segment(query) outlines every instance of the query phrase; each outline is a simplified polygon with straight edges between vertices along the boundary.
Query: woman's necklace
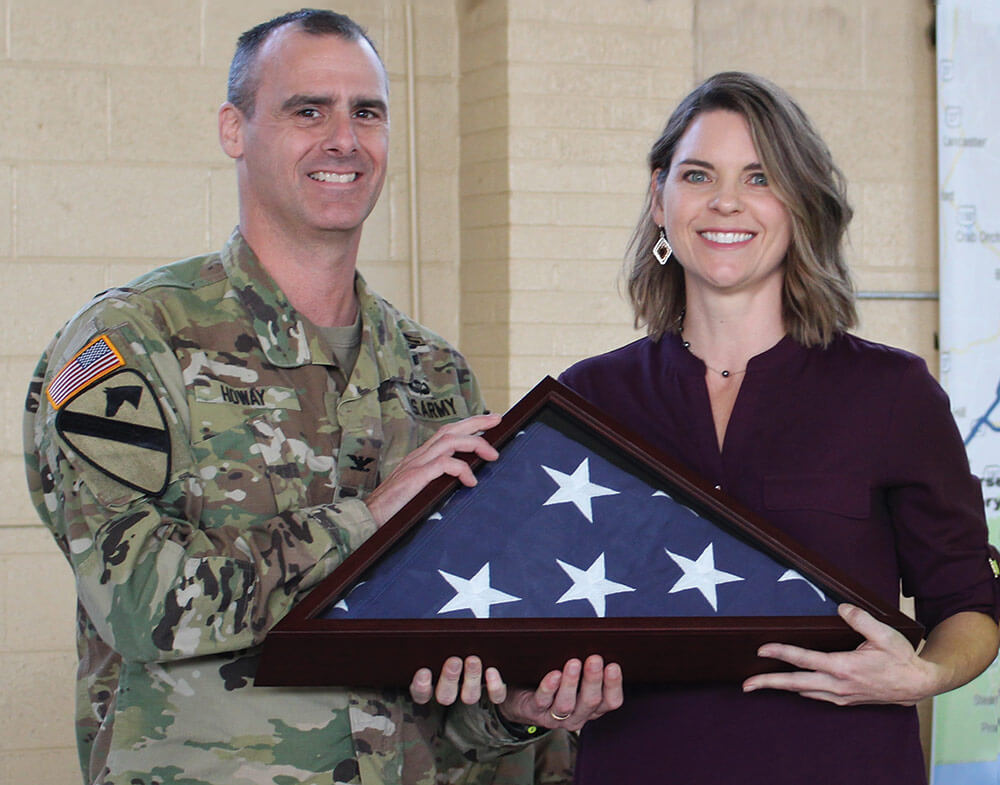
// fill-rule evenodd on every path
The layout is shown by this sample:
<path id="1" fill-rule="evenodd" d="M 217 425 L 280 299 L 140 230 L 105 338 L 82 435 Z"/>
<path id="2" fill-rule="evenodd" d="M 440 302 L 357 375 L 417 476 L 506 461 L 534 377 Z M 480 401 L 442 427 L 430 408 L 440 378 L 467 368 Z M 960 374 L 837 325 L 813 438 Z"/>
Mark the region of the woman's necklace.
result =
<path id="1" fill-rule="evenodd" d="M 692 355 L 701 360 L 707 369 L 714 372 L 727 379 L 731 377 L 746 373 L 747 368 L 745 366 L 742 370 L 732 371 L 725 369 L 718 369 L 709 365 L 691 349 L 691 344 L 683 337 L 683 326 L 684 314 L 682 311 L 678 332 L 684 348 L 689 351 Z"/>

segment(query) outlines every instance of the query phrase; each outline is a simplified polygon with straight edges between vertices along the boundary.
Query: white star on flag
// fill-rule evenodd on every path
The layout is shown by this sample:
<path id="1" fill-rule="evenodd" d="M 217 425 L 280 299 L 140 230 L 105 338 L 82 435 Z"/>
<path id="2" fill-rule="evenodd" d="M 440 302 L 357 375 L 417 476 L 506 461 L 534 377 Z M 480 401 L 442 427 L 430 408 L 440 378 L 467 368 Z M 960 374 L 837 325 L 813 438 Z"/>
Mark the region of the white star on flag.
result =
<path id="1" fill-rule="evenodd" d="M 713 544 L 709 543 L 698 559 L 694 561 L 665 549 L 667 553 L 682 570 L 684 574 L 668 592 L 673 593 L 691 589 L 696 589 L 701 592 L 714 611 L 718 611 L 717 602 L 717 586 L 726 583 L 745 580 L 743 578 L 715 569 Z"/>
<path id="2" fill-rule="evenodd" d="M 827 596 L 815 585 L 796 571 L 788 568 L 778 579 L 778 582 L 798 580 L 802 581 L 815 591 L 821 600 L 825 601 Z"/>
<path id="3" fill-rule="evenodd" d="M 660 497 L 665 498 L 672 502 L 675 501 L 669 494 L 661 490 L 657 490 L 652 493 L 651 497 Z M 678 506 L 685 510 L 693 516 L 697 518 L 703 517 L 692 509 L 678 503 Z"/>
<path id="4" fill-rule="evenodd" d="M 613 594 L 635 591 L 633 587 L 607 580 L 605 576 L 605 556 L 602 552 L 587 570 L 582 570 L 561 560 L 556 560 L 559 565 L 575 583 L 557 600 L 557 604 L 573 600 L 584 599 L 590 603 L 598 617 L 605 618 L 606 596 Z"/>
<path id="5" fill-rule="evenodd" d="M 345 611 L 349 611 L 349 607 L 347 602 L 347 598 L 345 597 L 335 604 L 334 607 Z M 367 582 L 368 581 L 361 581 L 354 586 L 353 586 L 347 596 L 348 596 Z"/>
<path id="6" fill-rule="evenodd" d="M 618 494 L 618 491 L 591 483 L 589 476 L 589 458 L 584 458 L 572 475 L 567 474 L 543 465 L 542 467 L 552 480 L 558 484 L 559 489 L 546 500 L 543 506 L 572 502 L 589 521 L 593 523 L 592 498 Z"/>
<path id="7" fill-rule="evenodd" d="M 443 607 L 438 611 L 439 615 L 447 612 L 466 609 L 471 610 L 476 618 L 489 618 L 491 605 L 518 601 L 522 599 L 490 587 L 490 565 L 487 561 L 471 579 L 465 579 L 438 569 L 439 574 L 455 589 L 456 595 Z"/>

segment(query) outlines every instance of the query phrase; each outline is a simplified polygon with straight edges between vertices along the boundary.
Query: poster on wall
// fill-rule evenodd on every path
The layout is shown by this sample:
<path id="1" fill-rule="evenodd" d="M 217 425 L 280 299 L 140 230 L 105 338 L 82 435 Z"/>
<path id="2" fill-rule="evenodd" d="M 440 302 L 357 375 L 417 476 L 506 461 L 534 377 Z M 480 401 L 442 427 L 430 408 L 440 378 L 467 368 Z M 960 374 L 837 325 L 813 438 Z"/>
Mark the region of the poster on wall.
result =
<path id="1" fill-rule="evenodd" d="M 991 542 L 1000 543 L 1000 104 L 996 100 L 996 73 L 1000 64 L 1000 3 L 977 0 L 937 0 L 937 78 L 940 262 L 940 309 L 941 381 L 950 396 L 954 415 L 966 445 L 973 473 L 981 478 Z M 932 785 L 1000 785 L 1000 659 L 966 687 L 935 698 L 932 758 Z"/>

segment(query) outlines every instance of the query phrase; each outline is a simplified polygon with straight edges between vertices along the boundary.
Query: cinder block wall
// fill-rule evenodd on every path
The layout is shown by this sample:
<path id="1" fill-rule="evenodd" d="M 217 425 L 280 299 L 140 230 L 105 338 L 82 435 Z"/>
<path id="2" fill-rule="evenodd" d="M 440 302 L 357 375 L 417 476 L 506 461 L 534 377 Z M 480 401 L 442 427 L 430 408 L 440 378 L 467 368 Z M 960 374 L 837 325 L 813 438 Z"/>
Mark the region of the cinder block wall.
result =
<path id="1" fill-rule="evenodd" d="M 641 207 L 648 184 L 644 156 L 673 103 L 692 85 L 692 0 L 553 0 L 499 0 L 495 2 L 464 4 L 469 18 L 482 15 L 487 8 L 496 15 L 491 28 L 506 45 L 490 51 L 491 91 L 506 82 L 506 94 L 489 96 L 497 109 L 491 134 L 504 156 L 477 170 L 476 185 L 495 184 L 494 197 L 505 213 L 505 221 L 490 227 L 490 243 L 508 251 L 486 275 L 503 288 L 502 305 L 506 334 L 500 338 L 492 292 L 471 288 L 481 275 L 469 269 L 463 233 L 463 301 L 462 346 L 476 367 L 488 357 L 493 405 L 512 403 L 546 374 L 555 375 L 576 359 L 612 348 L 635 338 L 629 311 L 615 286 L 625 243 Z M 461 39 L 463 100 L 468 100 L 483 74 L 472 60 L 483 57 L 477 40 Z M 473 155 L 481 135 L 467 136 L 463 118 L 463 155 Z M 506 385 L 495 378 L 499 367 L 506 372 Z M 463 202 L 463 230 L 470 217 Z M 496 354 L 497 345 L 507 348 L 506 357 Z M 496 12 L 501 5 L 507 10 L 502 19 Z"/>
<path id="2" fill-rule="evenodd" d="M 925 35 L 933 8 L 921 0 L 347 0 L 331 5 L 365 23 L 386 59 L 390 75 L 393 137 L 387 188 L 365 230 L 361 267 L 375 288 L 462 347 L 478 370 L 492 408 L 501 410 L 544 374 L 637 337 L 615 284 L 622 254 L 646 187 L 645 153 L 676 101 L 700 78 L 723 68 L 755 69 L 789 88 L 811 114 L 846 172 L 856 211 L 850 256 L 862 291 L 936 291 L 936 235 L 933 52 Z M 215 141 L 215 111 L 223 98 L 226 67 L 239 31 L 290 8 L 270 0 L 0 0 L 6 21 L 0 64 L 0 268 L 6 300 L 0 318 L 6 340 L 0 350 L 0 487 L 7 491 L 0 522 L 0 783 L 79 783 L 70 721 L 74 664 L 72 576 L 26 500 L 20 456 L 20 413 L 29 371 L 54 330 L 92 294 L 164 262 L 219 247 L 236 222 L 235 177 Z M 862 334 L 918 351 L 936 368 L 934 300 L 864 300 Z"/>
<path id="3" fill-rule="evenodd" d="M 508 40 L 508 2 L 459 2 L 460 138 L 460 232 L 461 264 L 460 285 L 461 347 L 472 361 L 487 401 L 494 410 L 502 411 L 509 401 L 511 296 L 509 263 L 511 223 L 519 217 L 512 214 L 510 178 Z"/>

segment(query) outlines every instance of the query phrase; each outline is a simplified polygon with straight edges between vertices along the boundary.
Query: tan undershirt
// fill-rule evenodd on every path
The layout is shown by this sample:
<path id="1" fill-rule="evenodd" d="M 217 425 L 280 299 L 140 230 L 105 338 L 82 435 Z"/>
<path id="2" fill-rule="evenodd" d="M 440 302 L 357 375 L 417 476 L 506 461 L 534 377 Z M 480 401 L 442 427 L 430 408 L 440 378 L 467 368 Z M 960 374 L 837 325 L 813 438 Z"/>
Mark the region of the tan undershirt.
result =
<path id="1" fill-rule="evenodd" d="M 360 308 L 353 325 L 326 327 L 314 326 L 324 343 L 332 352 L 345 379 L 349 378 L 359 355 L 362 330 Z"/>

